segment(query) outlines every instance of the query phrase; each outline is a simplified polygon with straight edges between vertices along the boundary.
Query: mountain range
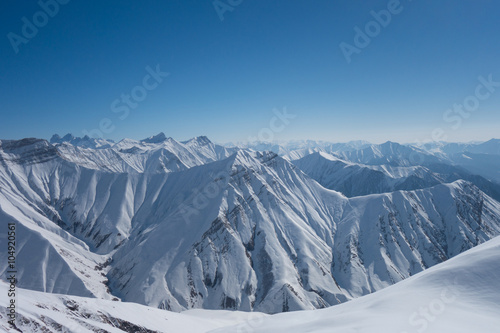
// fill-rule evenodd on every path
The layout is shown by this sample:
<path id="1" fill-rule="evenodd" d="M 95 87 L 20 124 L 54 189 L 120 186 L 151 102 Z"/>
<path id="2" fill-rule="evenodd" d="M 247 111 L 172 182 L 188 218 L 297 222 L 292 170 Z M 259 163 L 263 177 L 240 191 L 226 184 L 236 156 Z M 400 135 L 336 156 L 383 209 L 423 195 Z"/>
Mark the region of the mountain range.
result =
<path id="1" fill-rule="evenodd" d="M 500 234 L 500 186 L 494 176 L 494 167 L 498 171 L 498 139 L 481 144 L 448 147 L 444 145 L 419 147 L 388 142 L 377 146 L 362 141 L 344 144 L 304 142 L 278 149 L 278 153 L 262 148 L 217 145 L 203 135 L 181 143 L 161 133 L 143 140 L 124 139 L 120 141 L 54 135 L 50 142 L 42 139 L 0 140 L 0 219 L 16 223 L 18 237 L 17 254 L 19 287 L 41 292 L 135 303 L 177 312 L 194 309 L 257 311 L 268 314 L 333 307 L 401 283 L 489 240 Z M 7 253 L 0 252 L 0 275 L 6 275 Z M 6 247 L 6 230 L 0 230 L 0 246 Z M 456 154 L 473 157 L 463 164 Z M 491 164 L 479 163 L 486 157 Z"/>

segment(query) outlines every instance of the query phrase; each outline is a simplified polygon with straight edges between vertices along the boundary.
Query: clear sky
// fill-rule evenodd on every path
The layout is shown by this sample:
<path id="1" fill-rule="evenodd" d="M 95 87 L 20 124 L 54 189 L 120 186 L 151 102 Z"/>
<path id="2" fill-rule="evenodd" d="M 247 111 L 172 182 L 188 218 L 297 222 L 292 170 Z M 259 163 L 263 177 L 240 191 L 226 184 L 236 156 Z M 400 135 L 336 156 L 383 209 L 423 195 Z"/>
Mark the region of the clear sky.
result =
<path id="1" fill-rule="evenodd" d="M 436 138 L 457 141 L 484 140 L 500 136 L 500 78 L 500 2 L 495 0 L 398 0 L 382 1 L 342 0 L 222 0 L 108 1 L 58 0 L 62 3 L 54 7 L 54 0 L 28 1 L 5 0 L 0 3 L 0 113 L 0 139 L 16 139 L 26 137 L 48 138 L 55 133 L 82 136 L 86 130 L 115 140 L 125 137 L 140 139 L 161 132 L 180 140 L 204 134 L 216 142 L 242 141 L 257 137 L 279 139 L 317 139 L 335 141 L 363 139 L 375 142 L 390 140 L 402 142 L 431 140 L 434 129 Z M 285 109 L 294 116 L 285 126 L 273 111 Z M 481 84 L 480 76 L 492 84 Z M 465 103 L 470 112 L 459 107 Z"/>

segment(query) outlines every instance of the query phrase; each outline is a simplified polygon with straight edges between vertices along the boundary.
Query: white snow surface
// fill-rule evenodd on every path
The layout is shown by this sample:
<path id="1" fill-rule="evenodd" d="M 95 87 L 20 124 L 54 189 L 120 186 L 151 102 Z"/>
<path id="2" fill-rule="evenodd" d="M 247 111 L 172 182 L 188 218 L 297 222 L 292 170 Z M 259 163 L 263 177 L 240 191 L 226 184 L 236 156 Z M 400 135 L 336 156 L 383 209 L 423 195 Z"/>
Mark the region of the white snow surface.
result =
<path id="1" fill-rule="evenodd" d="M 16 291 L 16 300 L 17 310 L 16 327 L 23 332 L 63 332 L 72 333 L 95 332 L 139 332 L 143 333 L 156 332 L 175 332 L 198 333 L 207 332 L 220 327 L 229 326 L 252 319 L 257 317 L 261 319 L 268 315 L 244 312 L 217 310 L 192 310 L 181 313 L 173 312 L 145 306 L 138 304 L 64 295 L 51 294 L 19 288 Z M 9 299 L 2 297 L 0 301 L 0 332 L 19 332 L 8 324 L 6 314 Z M 4 281 L 0 281 L 0 292 L 5 296 L 9 287 Z"/>

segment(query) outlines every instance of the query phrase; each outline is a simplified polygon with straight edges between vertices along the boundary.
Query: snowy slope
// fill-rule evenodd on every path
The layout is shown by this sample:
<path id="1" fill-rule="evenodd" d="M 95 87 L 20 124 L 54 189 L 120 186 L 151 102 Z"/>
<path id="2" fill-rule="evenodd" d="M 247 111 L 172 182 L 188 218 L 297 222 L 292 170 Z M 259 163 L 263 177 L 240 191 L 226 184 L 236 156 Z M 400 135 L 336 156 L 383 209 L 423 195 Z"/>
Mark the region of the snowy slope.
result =
<path id="1" fill-rule="evenodd" d="M 139 332 L 143 333 L 162 332 L 175 332 L 200 333 L 250 320 L 257 317 L 261 320 L 267 315 L 241 312 L 220 311 L 188 311 L 180 314 L 144 306 L 138 304 L 62 295 L 44 293 L 18 288 L 16 299 L 18 317 L 16 327 L 23 332 L 65 332 L 72 333 L 95 332 Z M 8 325 L 6 318 L 7 297 L 1 297 L 0 302 L 0 332 L 19 332 Z M 8 287 L 5 282 L 0 281 L 0 292 L 6 296 Z"/>
<path id="2" fill-rule="evenodd" d="M 500 155 L 500 139 L 491 139 L 485 142 L 473 143 L 457 143 L 437 142 L 433 142 L 422 144 L 421 148 L 427 151 L 434 153 L 438 153 L 446 155 L 451 155 L 459 153 L 463 153 L 468 152 L 482 154 L 487 154 Z"/>
<path id="3" fill-rule="evenodd" d="M 426 332 L 433 333 L 452 332 L 461 333 L 480 332 L 489 333 L 498 332 L 500 325 L 500 255 L 500 238 L 497 237 L 446 262 L 435 266 L 404 281 L 380 291 L 337 306 L 319 310 L 279 314 L 263 318 L 257 322 L 241 323 L 234 326 L 213 330 L 212 333 L 234 332 L 249 327 L 251 332 L 321 333 L 332 332 L 347 333 Z"/>
<path id="4" fill-rule="evenodd" d="M 367 165 L 345 161 L 327 153 L 321 152 L 308 155 L 300 159 L 293 161 L 293 164 L 300 168 L 301 170 L 327 188 L 339 191 L 349 197 L 369 194 L 389 192 L 400 189 L 415 189 L 429 187 L 444 182 L 439 176 L 434 174 L 428 169 L 422 166 L 410 166 L 406 167 L 385 165 Z"/>
<path id="5" fill-rule="evenodd" d="M 461 179 L 471 181 L 483 191 L 497 200 L 500 200 L 500 184 L 492 182 L 480 176 L 473 175 L 461 168 L 446 164 L 433 164 L 426 166 L 402 166 L 380 165 L 367 165 L 345 161 L 325 152 L 316 152 L 291 162 L 326 188 L 338 191 L 349 197 L 402 190 L 412 190 L 430 187 L 442 183 L 449 183 Z"/>
<path id="6" fill-rule="evenodd" d="M 500 139 L 492 139 L 490 140 L 473 146 L 466 150 L 472 153 L 485 154 L 489 154 L 500 155 Z"/>
<path id="7" fill-rule="evenodd" d="M 55 141 L 57 150 L 62 158 L 84 167 L 104 171 L 125 173 L 163 173 L 184 170 L 197 165 L 201 165 L 228 157 L 236 151 L 235 149 L 227 148 L 214 144 L 207 138 L 202 136 L 183 142 L 179 142 L 171 138 L 167 138 L 162 132 L 149 138 L 139 141 L 128 139 L 124 139 L 116 143 L 99 146 L 97 150 L 88 142 L 95 139 L 86 139 L 74 138 L 70 140 L 63 140 Z"/>
<path id="8" fill-rule="evenodd" d="M 480 143 L 449 143 L 435 142 L 426 144 L 421 147 L 426 151 L 445 160 L 450 164 L 462 167 L 470 172 L 481 176 L 496 183 L 500 183 L 500 139 L 492 139 L 488 141 Z"/>
<path id="9" fill-rule="evenodd" d="M 54 211 L 50 204 L 51 198 L 49 193 L 53 194 L 60 190 L 60 187 L 54 188 L 44 181 L 46 171 L 57 165 L 64 165 L 64 161 L 59 158 L 55 149 L 44 140 L 25 139 L 18 141 L 2 141 L 0 148 L 0 219 L 2 223 L 16 222 L 18 235 L 17 258 L 22 264 L 19 268 L 18 276 L 23 286 L 42 291 L 100 297 L 108 299 L 112 298 L 107 289 L 105 271 L 95 267 L 101 267 L 108 257 L 91 252 L 87 244 L 59 227 L 54 221 Z M 2 251 L 0 255 L 0 272 L 2 277 L 6 268 L 6 252 Z M 6 231 L 1 231 L 0 236 L 0 246 L 6 247 L 7 239 Z"/>
<path id="10" fill-rule="evenodd" d="M 489 154 L 473 153 L 465 152 L 467 153 L 460 153 L 454 154 L 449 157 L 453 162 L 455 164 L 461 166 L 466 169 L 475 174 L 481 175 L 485 178 L 493 181 L 500 184 L 500 155 L 493 154 Z"/>

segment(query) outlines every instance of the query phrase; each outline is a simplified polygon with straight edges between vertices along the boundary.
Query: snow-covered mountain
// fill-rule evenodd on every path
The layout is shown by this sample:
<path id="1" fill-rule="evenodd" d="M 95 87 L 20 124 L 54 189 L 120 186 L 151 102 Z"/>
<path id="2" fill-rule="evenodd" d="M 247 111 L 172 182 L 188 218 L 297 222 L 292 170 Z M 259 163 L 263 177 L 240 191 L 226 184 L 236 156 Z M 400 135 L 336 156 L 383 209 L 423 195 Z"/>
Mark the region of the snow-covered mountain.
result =
<path id="1" fill-rule="evenodd" d="M 92 149 L 92 144 L 81 144 L 96 139 L 80 138 L 58 141 L 54 144 L 61 157 L 76 164 L 87 168 L 118 173 L 166 173 L 176 171 L 185 170 L 191 167 L 226 158 L 235 152 L 235 148 L 227 148 L 214 144 L 206 137 L 202 136 L 183 142 L 179 142 L 171 138 L 167 138 L 162 132 L 154 136 L 139 141 L 128 139 L 124 139 L 116 143 L 99 146 L 98 149 Z M 65 138 L 73 136 L 68 134 Z"/>
<path id="2" fill-rule="evenodd" d="M 245 148 L 260 151 L 272 151 L 290 161 L 298 160 L 315 153 L 326 153 L 334 156 L 346 162 L 371 166 L 380 166 L 384 168 L 422 166 L 429 168 L 435 166 L 442 170 L 445 164 L 455 171 L 449 171 L 453 174 L 458 175 L 458 179 L 462 179 L 464 173 L 485 178 L 474 181 L 477 185 L 486 181 L 493 182 L 497 185 L 500 184 L 500 139 L 492 139 L 485 142 L 456 143 L 440 142 L 432 142 L 421 144 L 400 144 L 388 141 L 382 144 L 371 144 L 365 141 L 353 141 L 345 143 L 335 143 L 311 140 L 283 142 L 261 142 L 230 144 L 225 146 Z M 424 182 L 414 188 L 428 186 L 429 182 Z M 413 186 L 403 186 L 402 189 L 411 189 Z M 410 183 L 417 180 L 412 178 Z"/>
<path id="3" fill-rule="evenodd" d="M 466 150 L 472 153 L 485 154 L 500 155 L 500 139 L 491 139 L 491 140 L 475 145 Z"/>
<path id="4" fill-rule="evenodd" d="M 462 167 L 472 173 L 480 175 L 487 179 L 494 181 L 500 184 L 500 155 L 490 154 L 471 153 L 465 152 L 467 153 L 459 153 L 452 155 L 449 157 L 455 165 L 458 165 Z"/>
<path id="5" fill-rule="evenodd" d="M 324 309 L 271 315 L 252 312 L 193 310 L 177 313 L 165 311 L 136 304 L 45 293 L 18 288 L 18 311 L 17 330 L 8 326 L 4 317 L 8 305 L 6 297 L 0 298 L 0 330 L 7 332 L 77 332 L 188 332 L 192 333 L 275 332 L 300 333 L 341 332 L 379 333 L 394 332 L 455 332 L 459 333 L 482 332 L 496 332 L 500 324 L 500 238 L 497 237 L 397 284 L 380 291 L 343 304 Z M 7 285 L 0 281 L 0 292 L 7 295 Z"/>
<path id="6" fill-rule="evenodd" d="M 111 147 L 114 143 L 112 140 L 108 140 L 100 138 L 91 138 L 87 135 L 82 138 L 76 137 L 69 133 L 62 137 L 57 134 L 55 134 L 51 137 L 50 142 L 52 144 L 57 144 L 68 143 L 72 145 L 84 148 L 91 148 L 98 149 L 107 148 Z"/>
<path id="7" fill-rule="evenodd" d="M 291 163 L 271 152 L 259 152 L 216 146 L 203 136 L 184 142 L 156 136 L 145 141 L 123 140 L 108 148 L 84 148 L 63 142 L 53 145 L 44 140 L 32 139 L 0 142 L 0 213 L 2 220 L 16 221 L 19 232 L 19 286 L 34 290 L 108 299 L 119 299 L 177 311 L 193 308 L 255 310 L 269 313 L 326 307 L 382 289 L 486 241 L 500 233 L 500 204 L 470 183 L 462 180 L 415 191 L 400 191 L 348 199 L 340 193 L 326 189 Z M 5 253 L 0 253 L 0 274 L 5 272 Z M 404 156 L 405 149 L 396 146 L 394 156 Z M 0 233 L 0 246 L 5 246 L 6 235 L 4 229 Z"/>
<path id="8" fill-rule="evenodd" d="M 492 139 L 486 142 L 468 143 L 454 143 L 434 142 L 421 145 L 419 147 L 436 156 L 446 161 L 450 164 L 461 167 L 474 174 L 479 175 L 491 181 L 500 183 L 500 139 Z"/>
<path id="9" fill-rule="evenodd" d="M 306 156 L 292 162 L 295 165 L 326 188 L 333 189 L 342 193 L 349 197 L 371 194 L 389 192 L 402 189 L 416 189 L 429 187 L 445 182 L 437 174 L 433 174 L 429 169 L 423 166 L 402 166 L 380 165 L 368 165 L 345 161 L 331 154 L 321 152 L 306 155 Z"/>
<path id="10" fill-rule="evenodd" d="M 359 163 L 369 165 L 410 166 L 421 165 L 427 165 L 435 163 L 440 163 L 444 162 L 443 159 L 425 151 L 415 147 L 403 145 L 389 141 L 385 143 L 376 145 L 371 145 L 363 149 L 339 152 L 335 154 L 337 157 L 350 162 Z"/>
<path id="11" fill-rule="evenodd" d="M 423 166 L 366 165 L 358 163 L 348 162 L 325 152 L 312 153 L 291 162 L 326 188 L 338 191 L 349 197 L 388 192 L 399 190 L 412 190 L 430 187 L 442 183 L 449 183 L 461 179 L 472 182 L 483 191 L 495 199 L 500 201 L 500 184 L 492 182 L 480 176 L 474 175 L 462 168 L 442 163 Z"/>
<path id="12" fill-rule="evenodd" d="M 440 153 L 446 155 L 453 155 L 453 154 L 470 152 L 471 153 L 483 154 L 500 155 L 500 139 L 491 139 L 485 142 L 479 142 L 459 143 L 437 142 L 431 142 L 419 145 L 413 145 L 433 153 Z"/>
<path id="13" fill-rule="evenodd" d="M 249 149 L 259 151 L 271 151 L 281 156 L 291 154 L 293 155 L 298 153 L 304 157 L 304 152 L 310 151 L 311 152 L 315 152 L 322 151 L 331 153 L 349 151 L 362 149 L 371 146 L 369 142 L 361 140 L 352 141 L 341 143 L 334 143 L 326 141 L 308 140 L 293 140 L 291 141 L 263 142 L 262 141 L 250 142 L 227 143 L 223 145 L 227 147 L 237 147 L 245 149 Z"/>

